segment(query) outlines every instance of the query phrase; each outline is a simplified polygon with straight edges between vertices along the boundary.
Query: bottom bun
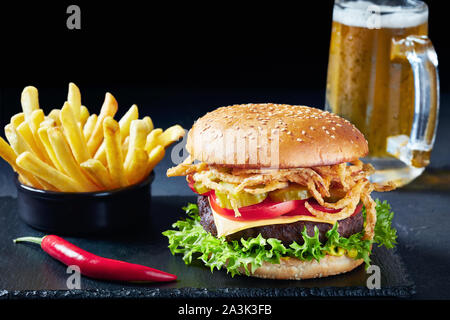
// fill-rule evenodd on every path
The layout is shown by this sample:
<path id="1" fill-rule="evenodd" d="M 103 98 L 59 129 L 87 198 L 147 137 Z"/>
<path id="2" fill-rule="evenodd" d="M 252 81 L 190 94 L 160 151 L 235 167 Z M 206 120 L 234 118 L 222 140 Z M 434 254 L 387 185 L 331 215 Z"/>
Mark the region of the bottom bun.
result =
<path id="1" fill-rule="evenodd" d="M 290 280 L 297 280 L 326 277 L 351 271 L 363 263 L 363 259 L 355 260 L 344 255 L 342 256 L 333 256 L 327 255 L 319 261 L 314 259 L 310 261 L 304 261 L 294 258 L 281 258 L 279 264 L 273 264 L 265 261 L 262 266 L 256 269 L 250 276 L 269 279 Z"/>

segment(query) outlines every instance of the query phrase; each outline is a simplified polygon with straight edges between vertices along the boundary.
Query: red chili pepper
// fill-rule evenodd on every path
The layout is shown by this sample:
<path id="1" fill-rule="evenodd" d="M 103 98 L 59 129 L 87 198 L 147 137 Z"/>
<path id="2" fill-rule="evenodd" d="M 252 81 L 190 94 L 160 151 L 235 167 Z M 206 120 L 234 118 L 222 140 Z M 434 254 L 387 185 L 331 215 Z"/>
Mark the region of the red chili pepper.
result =
<path id="1" fill-rule="evenodd" d="M 157 282 L 174 281 L 178 276 L 145 266 L 107 258 L 101 257 L 86 251 L 76 246 L 60 237 L 53 235 L 47 235 L 42 238 L 32 237 L 24 237 L 13 240 L 15 242 L 31 242 L 39 244 L 44 251 L 57 260 L 68 266 L 71 265 L 77 265 L 80 269 L 81 274 L 93 278 L 107 280 L 134 282 Z"/>

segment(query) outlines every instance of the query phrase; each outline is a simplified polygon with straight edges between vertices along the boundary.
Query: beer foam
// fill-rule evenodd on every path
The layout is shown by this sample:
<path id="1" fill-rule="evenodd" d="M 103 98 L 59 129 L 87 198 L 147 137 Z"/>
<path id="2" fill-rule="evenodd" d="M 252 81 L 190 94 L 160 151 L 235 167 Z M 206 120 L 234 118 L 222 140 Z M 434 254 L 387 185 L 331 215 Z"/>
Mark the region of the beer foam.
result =
<path id="1" fill-rule="evenodd" d="M 333 21 L 335 21 L 350 26 L 366 28 L 405 28 L 417 26 L 425 23 L 428 19 L 428 7 L 422 12 L 415 12 L 411 9 L 398 6 L 375 5 L 371 2 L 360 0 L 362 1 L 356 1 L 345 7 L 335 4 L 333 12 Z"/>

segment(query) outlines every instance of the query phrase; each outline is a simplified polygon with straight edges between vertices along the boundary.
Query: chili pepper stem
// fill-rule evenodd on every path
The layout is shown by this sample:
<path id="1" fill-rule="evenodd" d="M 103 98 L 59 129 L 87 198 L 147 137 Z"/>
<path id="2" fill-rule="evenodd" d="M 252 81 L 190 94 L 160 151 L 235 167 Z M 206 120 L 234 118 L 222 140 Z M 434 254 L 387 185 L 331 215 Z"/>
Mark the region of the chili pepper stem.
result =
<path id="1" fill-rule="evenodd" d="M 21 242 L 30 242 L 35 243 L 41 245 L 42 241 L 44 237 L 41 238 L 37 237 L 21 237 L 13 240 L 14 243 Z"/>

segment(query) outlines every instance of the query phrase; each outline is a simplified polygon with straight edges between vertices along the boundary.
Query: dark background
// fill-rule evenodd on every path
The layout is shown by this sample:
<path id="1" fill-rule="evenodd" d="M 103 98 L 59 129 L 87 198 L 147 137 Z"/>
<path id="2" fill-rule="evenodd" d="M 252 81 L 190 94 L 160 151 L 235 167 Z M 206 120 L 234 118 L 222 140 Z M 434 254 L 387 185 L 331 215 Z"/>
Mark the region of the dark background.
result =
<path id="1" fill-rule="evenodd" d="M 217 107 L 216 103 L 275 102 L 310 104 L 317 107 L 323 107 L 333 1 L 324 0 L 298 4 L 281 2 L 264 4 L 260 2 L 240 2 L 218 1 L 207 3 L 188 3 L 164 2 L 166 6 L 131 1 L 116 3 L 86 2 L 22 3 L 12 6 L 2 6 L 0 21 L 2 33 L 0 82 L 1 92 L 1 116 L 3 120 L 20 111 L 20 92 L 26 85 L 35 85 L 39 90 L 42 109 L 60 108 L 65 100 L 68 82 L 73 81 L 81 88 L 83 101 L 93 113 L 99 110 L 105 91 L 113 92 L 121 105 L 136 103 L 156 113 L 184 104 L 186 108 L 203 110 Z M 430 35 L 439 57 L 442 92 L 448 91 L 450 81 L 448 77 L 450 45 L 446 35 L 448 28 L 445 1 L 427 1 L 430 8 Z M 67 30 L 66 23 L 68 5 L 75 3 L 81 7 L 81 30 Z M 284 94 L 286 90 L 309 93 L 314 95 L 292 99 Z M 180 98 L 168 104 L 163 103 L 175 95 Z M 230 91 L 235 94 L 231 99 L 223 99 Z M 196 98 L 189 102 L 189 94 L 194 94 Z"/>
<path id="2" fill-rule="evenodd" d="M 82 26 L 81 30 L 70 30 L 66 28 L 67 6 L 78 2 L 61 2 L 54 4 L 25 4 L 1 11 L 3 51 L 2 85 L 25 85 L 29 83 L 56 85 L 70 80 L 84 84 L 118 84 L 143 83 L 154 86 L 209 87 L 264 87 L 323 88 L 325 84 L 333 0 L 303 1 L 301 5 L 280 2 L 267 4 L 246 2 L 247 6 L 227 1 L 214 1 L 214 5 L 205 3 L 179 4 L 171 1 L 165 6 L 132 1 L 103 4 L 88 2 L 80 2 Z M 430 36 L 440 57 L 440 69 L 445 75 L 448 70 L 450 61 L 446 61 L 450 46 L 447 40 L 448 24 L 445 1 L 427 1 L 430 8 Z M 450 81 L 443 75 L 443 87 L 447 89 Z"/>

